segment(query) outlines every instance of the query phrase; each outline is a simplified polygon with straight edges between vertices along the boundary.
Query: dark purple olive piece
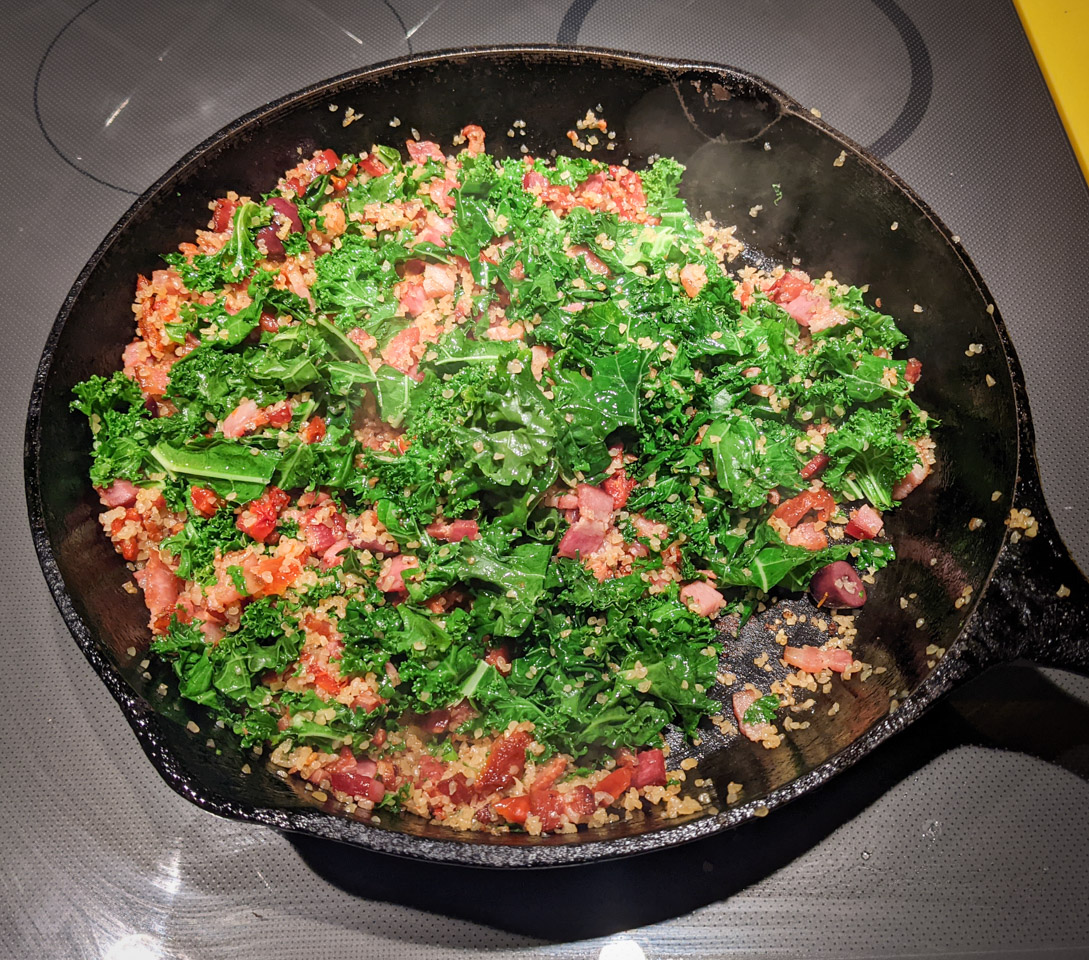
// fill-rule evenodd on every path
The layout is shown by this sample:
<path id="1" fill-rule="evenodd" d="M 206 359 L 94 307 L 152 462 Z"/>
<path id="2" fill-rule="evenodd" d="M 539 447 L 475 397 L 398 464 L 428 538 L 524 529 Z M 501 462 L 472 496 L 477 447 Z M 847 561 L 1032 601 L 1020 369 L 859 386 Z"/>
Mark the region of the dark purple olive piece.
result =
<path id="1" fill-rule="evenodd" d="M 266 252 L 267 259 L 274 262 L 282 262 L 286 256 L 285 249 L 282 242 L 276 234 L 276 228 L 270 225 L 257 230 L 256 238 L 259 248 L 263 247 Z"/>
<path id="2" fill-rule="evenodd" d="M 281 222 L 290 222 L 293 232 L 301 232 L 304 228 L 295 203 L 280 197 L 271 197 L 264 201 L 266 205 L 272 208 Z"/>
<path id="3" fill-rule="evenodd" d="M 811 581 L 810 592 L 820 606 L 859 608 L 866 602 L 866 589 L 861 579 L 853 567 L 845 561 L 836 561 L 824 567 L 815 573 Z"/>

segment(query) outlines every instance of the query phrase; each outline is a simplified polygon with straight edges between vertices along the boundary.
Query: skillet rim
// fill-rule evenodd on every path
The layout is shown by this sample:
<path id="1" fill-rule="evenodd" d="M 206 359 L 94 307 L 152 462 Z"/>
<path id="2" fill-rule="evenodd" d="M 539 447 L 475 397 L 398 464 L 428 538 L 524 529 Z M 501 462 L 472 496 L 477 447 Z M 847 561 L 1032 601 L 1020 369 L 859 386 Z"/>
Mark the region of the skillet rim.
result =
<path id="1" fill-rule="evenodd" d="M 671 847 L 718 833 L 769 812 L 812 789 L 853 764 L 912 721 L 955 684 L 988 665 L 1016 654 L 993 639 L 978 648 L 979 611 L 1010 543 L 1005 535 L 979 591 L 975 607 L 941 661 L 893 714 L 888 715 L 819 766 L 762 797 L 739 804 L 713 815 L 651 830 L 634 836 L 567 843 L 493 844 L 423 837 L 383 829 L 317 809 L 291 810 L 245 804 L 199 787 L 186 773 L 176 754 L 157 737 L 152 721 L 155 709 L 129 686 L 76 611 L 59 570 L 46 527 L 40 480 L 40 427 L 45 390 L 61 333 L 89 278 L 140 209 L 151 203 L 162 189 L 209 150 L 270 116 L 364 79 L 438 61 L 497 58 L 578 57 L 606 66 L 654 68 L 670 78 L 687 71 L 711 73 L 757 89 L 777 101 L 782 114 L 796 115 L 868 165 L 904 195 L 953 250 L 985 304 L 995 303 L 976 266 L 930 206 L 884 162 L 819 118 L 773 84 L 756 75 L 722 64 L 651 56 L 607 48 L 552 44 L 516 44 L 452 48 L 392 59 L 320 81 L 262 105 L 230 123 L 195 146 L 136 198 L 95 250 L 66 295 L 44 345 L 31 392 L 24 445 L 24 474 L 29 521 L 36 554 L 56 605 L 83 654 L 117 702 L 149 760 L 170 787 L 198 807 L 227 818 L 326 839 L 337 840 L 377 852 L 447 864 L 507 868 L 556 867 L 623 857 Z M 1040 490 L 1034 458 L 1022 456 L 1033 449 L 1033 435 L 1022 369 L 997 306 L 992 316 L 1011 381 L 1014 410 L 1018 424 L 1013 498 L 1021 503 L 1023 491 Z"/>

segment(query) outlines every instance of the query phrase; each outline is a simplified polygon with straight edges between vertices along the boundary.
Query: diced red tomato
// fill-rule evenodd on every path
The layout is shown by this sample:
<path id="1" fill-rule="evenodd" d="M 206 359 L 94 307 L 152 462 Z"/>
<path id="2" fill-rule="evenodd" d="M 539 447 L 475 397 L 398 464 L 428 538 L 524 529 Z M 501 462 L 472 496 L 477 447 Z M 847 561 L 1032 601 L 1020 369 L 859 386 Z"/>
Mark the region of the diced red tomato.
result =
<path id="1" fill-rule="evenodd" d="M 476 781 L 476 792 L 482 796 L 510 786 L 516 777 L 520 777 L 524 771 L 526 750 L 531 740 L 527 732 L 517 731 L 503 737 L 494 744 L 483 769 Z"/>
<path id="2" fill-rule="evenodd" d="M 620 511 L 626 504 L 632 491 L 638 483 L 632 478 L 628 478 L 622 466 L 602 483 L 602 489 L 613 498 L 613 510 Z"/>
<path id="3" fill-rule="evenodd" d="M 795 527 L 809 512 L 815 511 L 819 521 L 827 522 L 831 517 L 835 509 L 836 504 L 831 495 L 825 490 L 814 491 L 806 490 L 800 494 L 782 503 L 773 513 L 773 517 L 783 521 L 791 527 Z"/>
<path id="4" fill-rule="evenodd" d="M 192 485 L 190 491 L 190 499 L 195 511 L 202 516 L 207 517 L 213 516 L 220 506 L 220 498 L 211 490 L 202 486 Z"/>
<path id="5" fill-rule="evenodd" d="M 880 534 L 883 527 L 883 520 L 880 513 L 868 504 L 865 504 L 857 510 L 851 512 L 849 522 L 845 528 L 845 533 L 855 539 L 872 539 Z"/>
<path id="6" fill-rule="evenodd" d="M 687 295 L 691 298 L 697 298 L 707 282 L 706 269 L 704 265 L 689 263 L 682 268 L 679 275 L 683 287 Z"/>
<path id="7" fill-rule="evenodd" d="M 476 519 L 457 519 L 451 521 L 437 520 L 428 525 L 425 529 L 428 534 L 438 540 L 449 542 L 459 542 L 466 539 L 475 540 L 479 538 L 479 528 Z"/>
<path id="8" fill-rule="evenodd" d="M 921 377 L 922 367 L 921 361 L 916 358 L 909 358 L 906 363 L 905 372 L 905 380 L 910 383 L 917 383 Z"/>
<path id="9" fill-rule="evenodd" d="M 359 166 L 372 177 L 377 177 L 386 174 L 389 168 L 380 160 L 372 154 L 367 154 L 362 157 L 359 162 Z"/>
<path id="10" fill-rule="evenodd" d="M 484 149 L 485 137 L 485 132 L 479 125 L 473 124 L 469 124 L 462 128 L 461 135 L 468 141 L 467 151 L 472 155 L 478 155 L 482 153 Z"/>
<path id="11" fill-rule="evenodd" d="M 621 766 L 600 780 L 593 788 L 595 795 L 606 794 L 600 801 L 600 806 L 606 806 L 613 803 L 627 791 L 631 785 L 632 777 L 632 768 L 628 766 Z"/>
<path id="12" fill-rule="evenodd" d="M 515 797 L 503 798 L 493 801 L 492 806 L 498 814 L 510 823 L 524 824 L 530 812 L 530 798 L 524 795 Z"/>
<path id="13" fill-rule="evenodd" d="M 767 291 L 768 297 L 774 302 L 780 304 L 786 303 L 814 289 L 813 284 L 797 273 L 787 272 L 777 279 Z"/>
<path id="14" fill-rule="evenodd" d="M 812 522 L 804 522 L 790 530 L 786 538 L 786 543 L 791 546 L 800 546 L 811 551 L 821 550 L 827 547 L 828 543 L 827 535 Z"/>
<path id="15" fill-rule="evenodd" d="M 800 471 L 800 476 L 807 480 L 817 476 L 824 471 L 830 461 L 829 457 L 826 454 L 818 453 L 805 464 Z"/>
<path id="16" fill-rule="evenodd" d="M 278 318 L 273 314 L 266 311 L 262 311 L 259 322 L 260 328 L 263 332 L 276 333 L 279 329 L 280 323 Z"/>
<path id="17" fill-rule="evenodd" d="M 512 656 L 508 644 L 501 644 L 499 646 L 489 649 L 484 656 L 484 661 L 489 664 L 495 666 L 500 673 L 505 676 L 510 674 L 512 668 L 511 665 Z"/>
<path id="18" fill-rule="evenodd" d="M 290 403 L 283 401 L 279 403 L 266 408 L 266 413 L 269 425 L 279 429 L 286 428 L 290 423 L 293 416 L 293 412 Z"/>
<path id="19" fill-rule="evenodd" d="M 279 514 L 290 503 L 291 497 L 275 486 L 269 486 L 262 497 L 245 505 L 236 522 L 238 528 L 256 540 L 266 542 L 275 530 Z"/>
<path id="20" fill-rule="evenodd" d="M 326 436 L 326 427 L 324 419 L 320 417 L 313 417 L 302 430 L 302 439 L 305 444 L 312 444 L 318 442 Z"/>

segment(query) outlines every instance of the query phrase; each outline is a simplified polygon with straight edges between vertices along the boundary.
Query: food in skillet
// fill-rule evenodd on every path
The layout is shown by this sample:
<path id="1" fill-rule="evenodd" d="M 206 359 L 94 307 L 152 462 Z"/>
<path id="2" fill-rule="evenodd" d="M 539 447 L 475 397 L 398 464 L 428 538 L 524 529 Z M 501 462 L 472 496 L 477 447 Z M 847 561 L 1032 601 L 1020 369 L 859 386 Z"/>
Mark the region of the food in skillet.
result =
<path id="1" fill-rule="evenodd" d="M 252 746 L 271 746 L 271 762 L 353 807 L 402 809 L 464 829 L 568 831 L 654 810 L 668 817 L 699 811 L 700 800 L 681 793 L 686 767 L 671 768 L 661 733 L 671 723 L 692 737 L 704 719 L 770 746 L 777 745 L 776 709 L 835 673 L 858 674 L 847 617 L 818 619 L 822 645 L 780 643 L 790 684 L 724 689 L 722 623 L 746 619 L 774 588 L 811 592 L 820 609 L 861 606 L 867 580 L 894 555 L 879 538 L 885 512 L 927 477 L 933 458 L 928 416 L 910 398 L 920 363 L 893 356 L 907 341 L 891 318 L 864 304 L 861 290 L 791 270 L 725 272 L 742 246 L 709 219 L 697 223 L 677 195 L 682 166 L 661 158 L 641 173 L 583 158 L 496 160 L 484 152 L 484 131 L 468 126 L 453 157 L 432 142 L 408 140 L 407 157 L 380 145 L 359 156 L 322 151 L 288 171 L 266 198 L 219 197 L 208 226 L 136 287 L 136 338 L 124 349 L 124 371 L 79 385 L 75 406 L 90 418 L 103 528 L 133 570 L 150 612 L 153 651 L 173 664 L 182 695 L 206 707 Z"/>

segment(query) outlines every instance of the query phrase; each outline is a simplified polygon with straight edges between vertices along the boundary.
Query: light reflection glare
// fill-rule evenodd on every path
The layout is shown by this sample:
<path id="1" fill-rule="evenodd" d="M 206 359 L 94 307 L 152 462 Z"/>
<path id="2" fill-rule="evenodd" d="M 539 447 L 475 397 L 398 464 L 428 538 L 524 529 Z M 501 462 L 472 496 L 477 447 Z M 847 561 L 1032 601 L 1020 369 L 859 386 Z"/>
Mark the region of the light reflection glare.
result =
<path id="1" fill-rule="evenodd" d="M 602 948 L 598 960 L 646 960 L 645 953 L 638 942 L 628 939 L 607 942 Z"/>
<path id="2" fill-rule="evenodd" d="M 159 943 L 146 935 L 132 934 L 122 938 L 111 945 L 103 955 L 103 960 L 160 960 L 163 956 Z"/>
<path id="3" fill-rule="evenodd" d="M 180 860 L 180 849 L 175 849 L 166 860 L 161 861 L 159 865 L 159 875 L 152 878 L 152 882 L 172 898 L 176 895 L 181 885 Z"/>
<path id="4" fill-rule="evenodd" d="M 410 39 L 430 18 L 436 12 L 440 9 L 443 4 L 444 0 L 440 0 L 420 21 L 406 31 L 405 36 L 406 40 Z"/>
<path id="5" fill-rule="evenodd" d="M 119 115 L 128 105 L 131 99 L 131 95 L 125 98 L 113 111 L 106 120 L 104 126 L 108 127 L 116 120 Z"/>

